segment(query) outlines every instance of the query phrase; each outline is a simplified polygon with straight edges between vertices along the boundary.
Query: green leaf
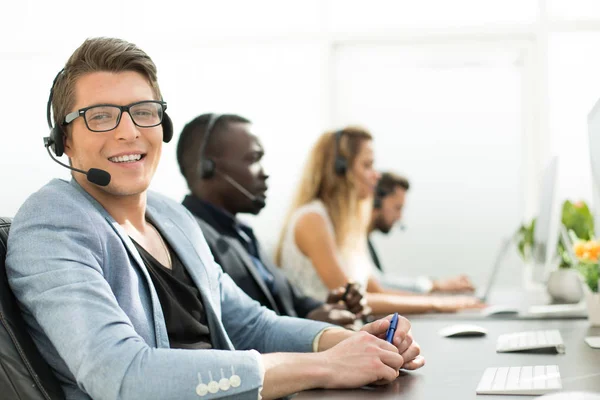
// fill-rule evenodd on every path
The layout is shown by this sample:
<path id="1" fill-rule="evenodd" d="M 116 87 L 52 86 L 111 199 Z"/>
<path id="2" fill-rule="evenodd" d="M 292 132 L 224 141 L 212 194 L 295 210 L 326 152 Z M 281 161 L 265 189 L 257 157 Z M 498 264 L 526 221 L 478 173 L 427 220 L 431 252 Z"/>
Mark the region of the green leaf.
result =
<path id="1" fill-rule="evenodd" d="M 579 271 L 589 288 L 594 292 L 598 292 L 598 286 L 599 272 L 600 268 L 598 263 L 582 262 L 577 265 L 578 272 Z"/>
<path id="2" fill-rule="evenodd" d="M 562 212 L 562 223 L 568 230 L 572 230 L 579 239 L 588 240 L 592 239 L 594 234 L 594 218 L 586 203 L 582 201 L 575 203 L 567 200 L 563 203 Z"/>
<path id="3" fill-rule="evenodd" d="M 566 199 L 562 206 L 561 222 L 566 228 L 573 243 L 579 240 L 590 240 L 594 238 L 594 218 L 589 208 L 585 202 L 581 201 L 574 203 Z M 534 243 L 534 233 L 536 222 L 535 218 L 528 224 L 526 223 L 521 226 L 515 234 L 518 250 L 523 260 L 527 262 L 531 256 Z M 566 268 L 577 265 L 578 260 L 572 260 L 561 241 L 557 244 L 557 252 L 561 260 L 560 267 Z"/>

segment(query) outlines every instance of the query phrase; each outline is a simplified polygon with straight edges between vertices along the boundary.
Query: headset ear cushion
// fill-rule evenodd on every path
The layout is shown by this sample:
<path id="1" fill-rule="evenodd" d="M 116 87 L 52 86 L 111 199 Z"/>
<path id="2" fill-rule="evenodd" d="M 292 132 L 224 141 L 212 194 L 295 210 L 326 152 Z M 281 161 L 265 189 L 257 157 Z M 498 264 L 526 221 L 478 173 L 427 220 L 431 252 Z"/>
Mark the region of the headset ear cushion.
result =
<path id="1" fill-rule="evenodd" d="M 166 112 L 165 111 L 163 118 L 162 124 L 163 130 L 163 142 L 167 143 L 172 139 L 173 135 L 173 126 L 172 121 Z"/>
<path id="2" fill-rule="evenodd" d="M 347 170 L 347 165 L 345 160 L 339 157 L 335 159 L 335 161 L 334 168 L 336 173 L 339 175 L 345 175 Z"/>
<path id="3" fill-rule="evenodd" d="M 208 179 L 214 176 L 216 166 L 213 160 L 207 159 L 201 161 L 201 177 L 204 179 Z"/>
<path id="4" fill-rule="evenodd" d="M 63 155 L 64 151 L 63 132 L 61 127 L 58 125 L 51 129 L 50 136 L 53 142 L 51 146 L 53 151 L 57 157 L 61 157 Z"/>
<path id="5" fill-rule="evenodd" d="M 378 209 L 380 209 L 382 205 L 382 199 L 380 197 L 376 196 L 375 197 L 373 203 L 373 208 Z"/>
<path id="6" fill-rule="evenodd" d="M 382 204 L 383 198 L 387 196 L 388 194 L 385 190 L 380 187 L 377 187 L 375 191 L 373 206 L 376 210 L 382 207 Z"/>

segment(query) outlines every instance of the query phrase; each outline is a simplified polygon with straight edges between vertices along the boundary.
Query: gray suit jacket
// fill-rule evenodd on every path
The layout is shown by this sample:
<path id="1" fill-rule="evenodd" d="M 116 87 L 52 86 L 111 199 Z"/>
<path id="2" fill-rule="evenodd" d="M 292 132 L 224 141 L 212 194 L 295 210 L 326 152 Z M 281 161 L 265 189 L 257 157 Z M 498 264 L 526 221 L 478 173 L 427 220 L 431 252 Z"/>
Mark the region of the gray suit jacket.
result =
<path id="1" fill-rule="evenodd" d="M 165 323 L 157 295 L 142 259 L 124 230 L 97 202 L 74 181 L 53 180 L 25 202 L 14 219 L 8 244 L 7 267 L 9 282 L 20 304 L 30 332 L 41 353 L 57 375 L 68 399 L 212 399 L 228 397 L 257 400 L 263 377 L 262 365 L 255 349 L 264 353 L 281 351 L 310 352 L 317 333 L 329 325 L 317 322 L 277 316 L 245 295 L 213 260 L 205 240 L 194 218 L 179 204 L 155 193 L 148 193 L 147 216 L 175 250 L 201 292 L 214 347 L 224 350 L 192 350 L 170 349 Z"/>
<path id="2" fill-rule="evenodd" d="M 321 306 L 323 303 L 307 296 L 289 282 L 281 270 L 272 263 L 257 241 L 257 250 L 262 264 L 270 272 L 274 279 L 275 294 L 271 292 L 261 276 L 248 251 L 225 221 L 229 222 L 229 219 L 215 214 L 215 207 L 198 199 L 192 195 L 187 195 L 182 204 L 192 213 L 196 219 L 204 235 L 215 260 L 221 265 L 223 269 L 246 294 L 266 307 L 274 311 L 279 315 L 305 318 L 308 313 Z"/>

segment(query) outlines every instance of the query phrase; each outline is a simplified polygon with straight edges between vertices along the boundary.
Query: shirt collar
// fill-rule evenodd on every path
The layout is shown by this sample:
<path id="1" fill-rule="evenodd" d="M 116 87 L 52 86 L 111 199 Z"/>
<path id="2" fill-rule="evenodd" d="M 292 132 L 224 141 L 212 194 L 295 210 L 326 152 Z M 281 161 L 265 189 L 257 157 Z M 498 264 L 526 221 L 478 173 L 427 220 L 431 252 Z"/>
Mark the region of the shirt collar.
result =
<path id="1" fill-rule="evenodd" d="M 204 220 L 214 228 L 223 233 L 237 234 L 239 229 L 243 230 L 247 233 L 252 232 L 251 228 L 241 222 L 233 215 L 224 209 L 215 205 L 198 198 L 192 195 L 187 195 L 184 199 L 182 203 L 190 212 Z"/>

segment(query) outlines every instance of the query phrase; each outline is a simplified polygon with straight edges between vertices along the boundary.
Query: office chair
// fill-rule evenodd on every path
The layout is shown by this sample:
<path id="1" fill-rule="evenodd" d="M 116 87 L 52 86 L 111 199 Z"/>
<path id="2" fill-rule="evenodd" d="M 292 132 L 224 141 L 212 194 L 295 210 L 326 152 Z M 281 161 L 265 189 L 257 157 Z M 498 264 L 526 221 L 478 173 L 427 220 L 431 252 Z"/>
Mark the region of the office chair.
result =
<path id="1" fill-rule="evenodd" d="M 8 284 L 5 262 L 7 251 L 7 242 L 11 221 L 7 218 L 0 217 L 0 397 L 7 399 L 48 400 L 65 400 L 64 393 L 56 377 L 38 351 L 28 332 L 15 298 Z"/>

